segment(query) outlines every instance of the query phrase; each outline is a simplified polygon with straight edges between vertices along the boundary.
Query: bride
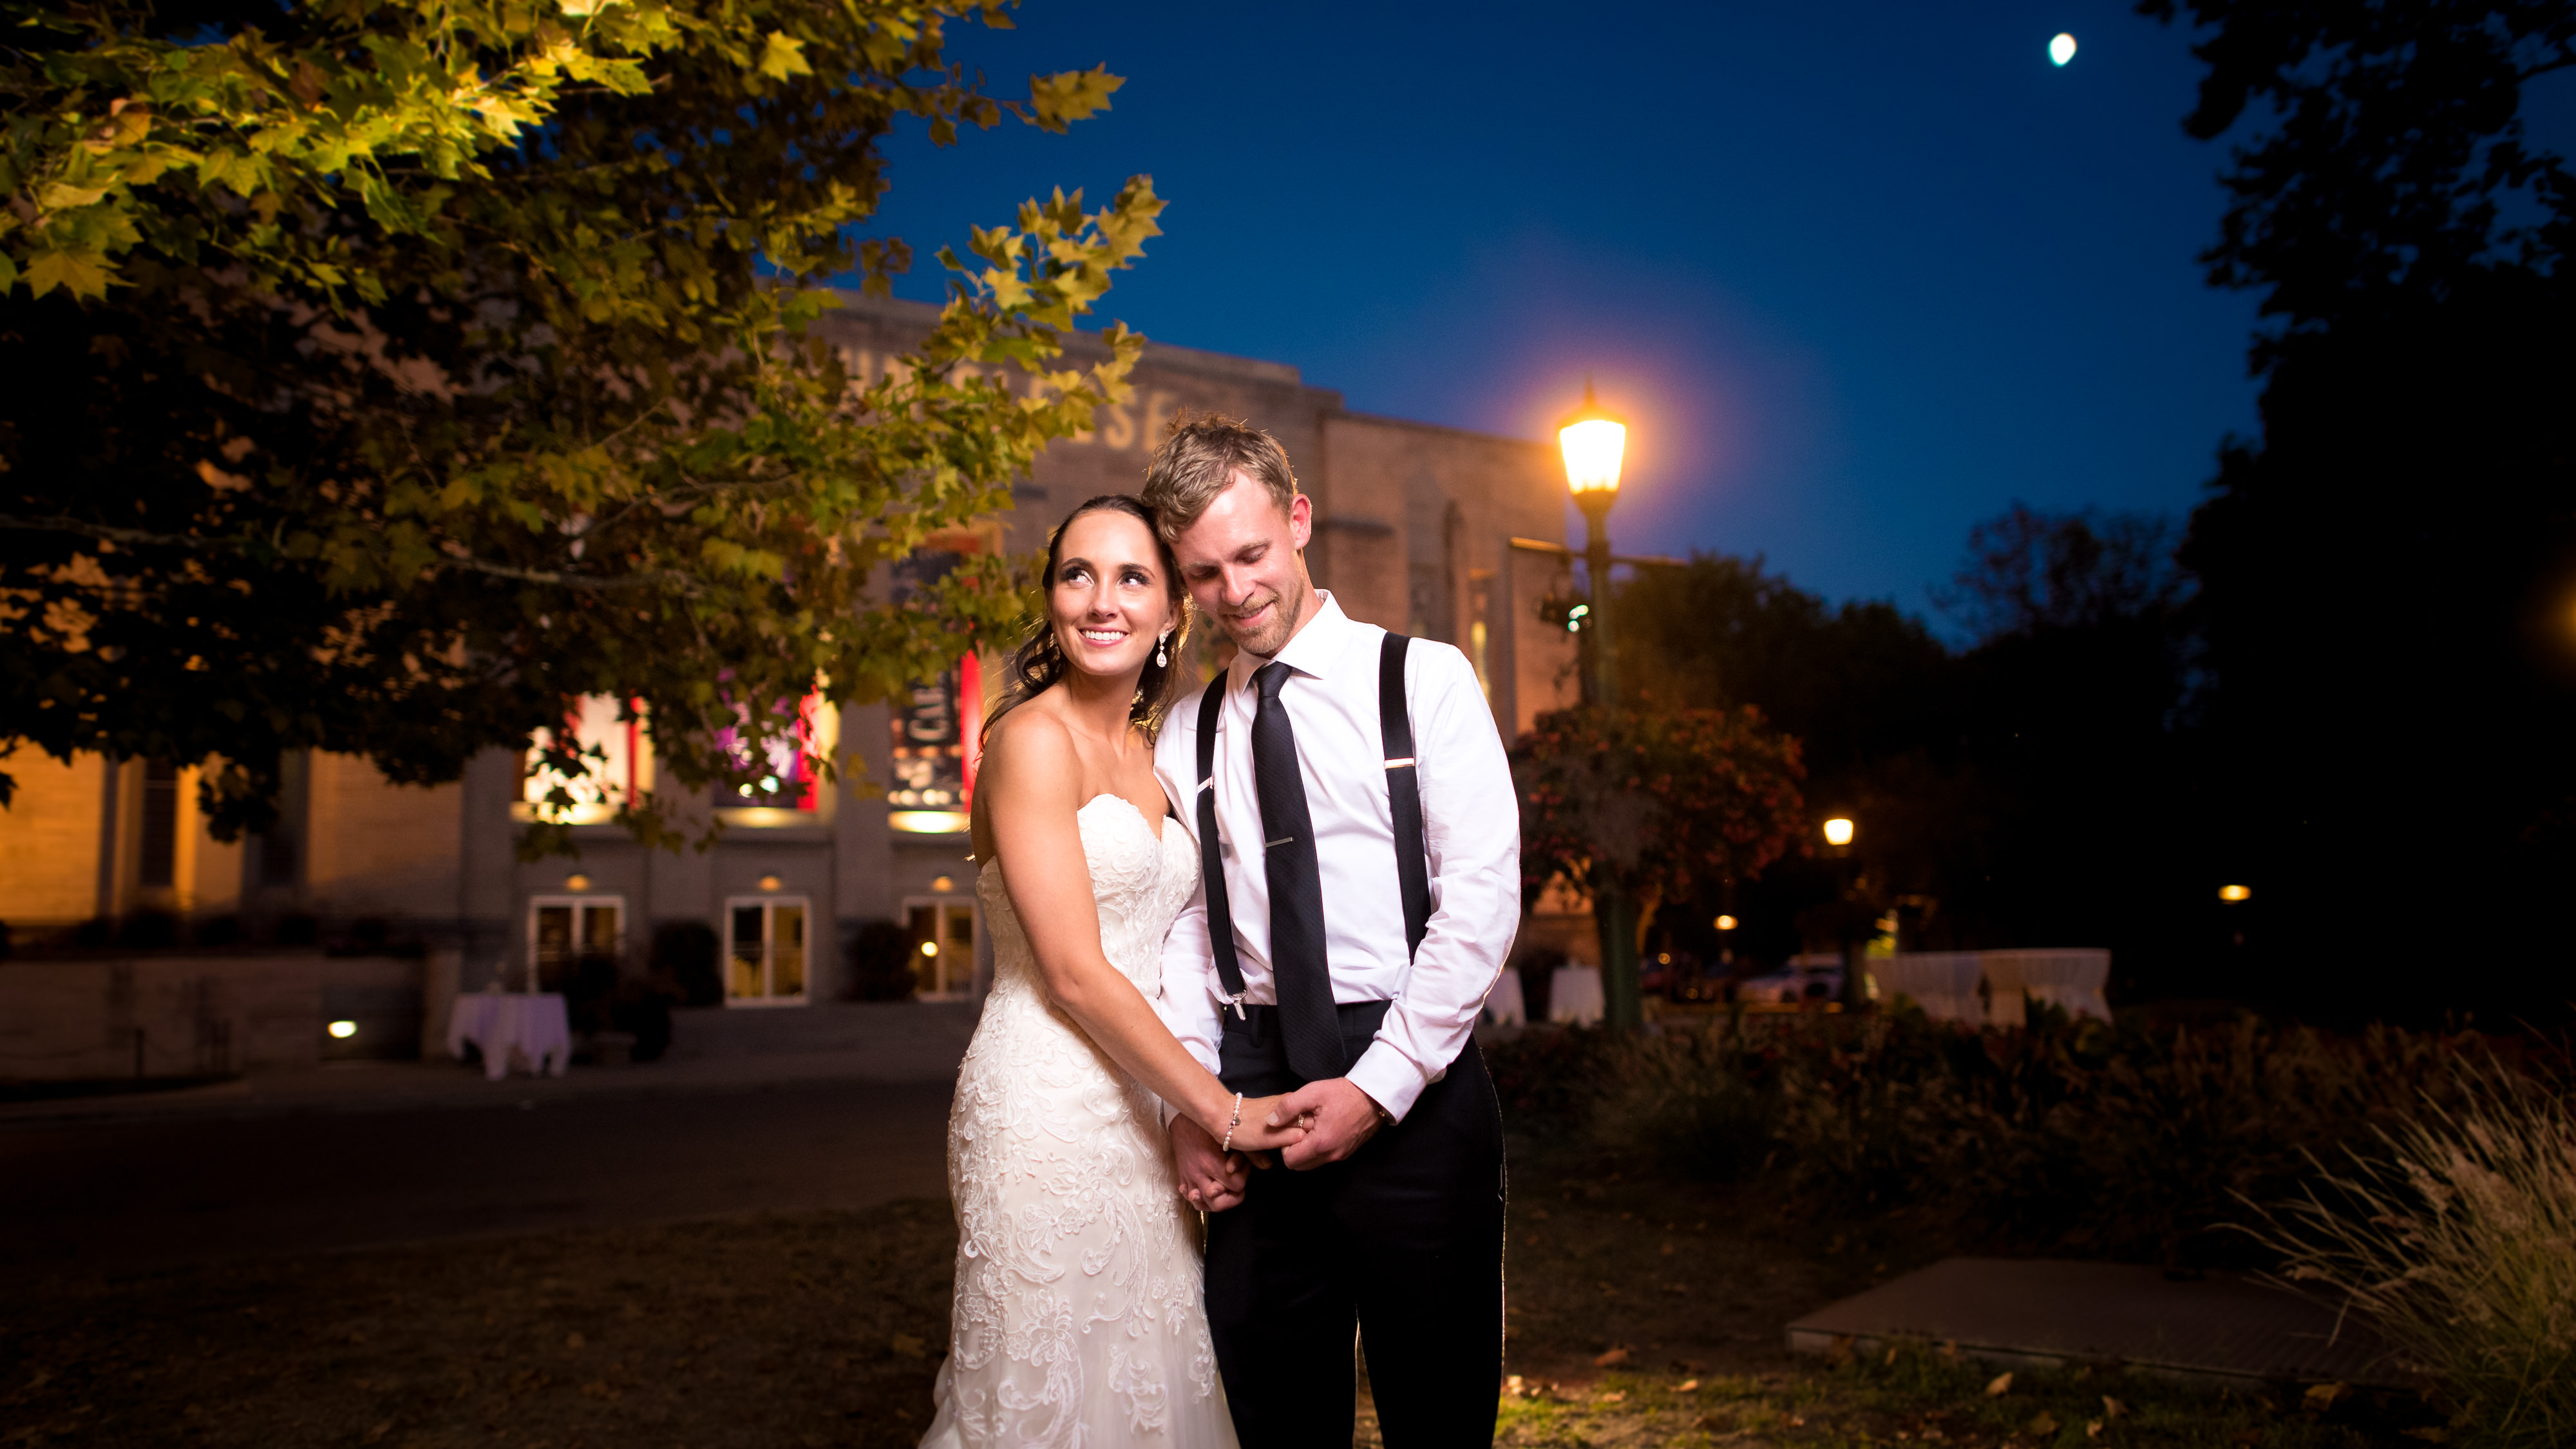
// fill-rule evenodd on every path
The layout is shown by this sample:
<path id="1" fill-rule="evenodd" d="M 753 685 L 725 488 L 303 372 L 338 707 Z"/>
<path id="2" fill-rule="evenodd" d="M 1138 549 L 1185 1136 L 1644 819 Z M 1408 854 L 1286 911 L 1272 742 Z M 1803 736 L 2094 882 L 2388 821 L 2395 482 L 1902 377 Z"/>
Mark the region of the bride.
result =
<path id="1" fill-rule="evenodd" d="M 1154 1008 L 1165 930 L 1197 888 L 1198 858 L 1155 779 L 1151 738 L 1178 683 L 1172 661 L 1187 638 L 1186 594 L 1146 507 L 1127 495 L 1102 495 L 1079 506 L 1051 536 L 1043 582 L 1046 613 L 1011 659 L 1007 686 L 989 724 L 973 809 L 979 892 L 994 945 L 994 982 L 961 1070 L 949 1130 L 949 1183 L 959 1227 L 951 1350 L 936 1383 L 937 1412 L 923 1446 L 1041 1445 L 1077 1449 L 1155 1442 L 1183 1449 L 1235 1445 L 1203 1308 L 1201 1261 L 1181 1199 L 1209 1211 L 1233 1205 L 1242 1177 L 1179 1184 L 1157 1104 L 1186 1115 L 1236 1152 L 1276 1149 L 1303 1138 L 1300 1127 L 1265 1128 L 1273 1098 L 1243 1100 L 1200 1066 L 1168 1031 Z"/>

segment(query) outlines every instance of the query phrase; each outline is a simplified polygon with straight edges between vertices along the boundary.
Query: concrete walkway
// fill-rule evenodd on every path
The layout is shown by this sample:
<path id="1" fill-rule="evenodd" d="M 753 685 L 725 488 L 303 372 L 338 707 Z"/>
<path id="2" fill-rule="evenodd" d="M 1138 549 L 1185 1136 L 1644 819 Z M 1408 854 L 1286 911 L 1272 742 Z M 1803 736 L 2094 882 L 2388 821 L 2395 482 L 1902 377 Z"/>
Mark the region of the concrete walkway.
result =
<path id="1" fill-rule="evenodd" d="M 575 1068 L 562 1080 L 514 1076 L 495 1083 L 456 1061 L 332 1066 L 170 1092 L 12 1104 L 0 1110 L 0 1272 L 142 1271 L 189 1262 L 572 1228 L 867 1206 L 901 1197 L 945 1197 L 945 1126 L 956 1070 L 976 1018 L 972 1004 L 830 1004 L 797 1010 L 687 1012 L 678 1019 L 673 1053 L 661 1062 L 621 1068 Z"/>
<path id="2" fill-rule="evenodd" d="M 2009 1368 L 2116 1364 L 2220 1386 L 2282 1381 L 2405 1386 L 2384 1344 L 2359 1320 L 2342 1317 L 2327 1300 L 2232 1273 L 2173 1275 L 2151 1267 L 2067 1261 L 1953 1258 L 1811 1313 L 1787 1326 L 1787 1345 L 1792 1351 L 1876 1353 L 1893 1341 L 1955 1345 L 1956 1351 Z"/>
<path id="3" fill-rule="evenodd" d="M 820 1082 L 951 1083 L 974 1028 L 979 1006 L 964 1002 L 834 1003 L 754 1010 L 698 1009 L 675 1013 L 673 1049 L 660 1061 L 621 1067 L 574 1066 L 565 1078 L 512 1077 L 488 1082 L 480 1069 L 454 1061 L 337 1063 L 310 1070 L 255 1074 L 226 1082 L 174 1090 L 0 1103 L 0 1129 L 33 1124 L 299 1113 L 370 1113 L 699 1093 Z"/>

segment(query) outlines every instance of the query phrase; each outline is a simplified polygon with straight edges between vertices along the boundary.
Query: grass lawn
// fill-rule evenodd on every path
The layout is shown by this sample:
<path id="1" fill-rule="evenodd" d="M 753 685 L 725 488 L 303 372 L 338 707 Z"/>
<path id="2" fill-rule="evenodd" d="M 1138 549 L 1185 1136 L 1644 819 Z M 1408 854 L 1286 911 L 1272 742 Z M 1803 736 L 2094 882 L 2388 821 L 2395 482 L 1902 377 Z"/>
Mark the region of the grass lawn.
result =
<path id="1" fill-rule="evenodd" d="M 664 1449 L 912 1445 L 928 1422 L 930 1382 L 944 1349 L 953 1231 L 946 1203 L 912 1202 L 872 1210 L 552 1235 L 11 1284 L 0 1312 L 0 1445 L 292 1449 L 307 1445 Z M 2327 1393 L 2221 1397 L 2098 1371 L 2022 1376 L 1992 1394 L 1993 1371 L 1926 1348 L 1868 1361 L 1790 1357 L 1779 1345 L 1787 1319 L 1911 1264 L 1880 1244 L 1808 1241 L 1801 1228 L 1744 1193 L 1516 1170 L 1509 1262 L 1510 1343 L 1502 1445 L 2101 1445 L 2276 1449 L 2439 1442 L 2433 1416 L 2410 1398 Z"/>

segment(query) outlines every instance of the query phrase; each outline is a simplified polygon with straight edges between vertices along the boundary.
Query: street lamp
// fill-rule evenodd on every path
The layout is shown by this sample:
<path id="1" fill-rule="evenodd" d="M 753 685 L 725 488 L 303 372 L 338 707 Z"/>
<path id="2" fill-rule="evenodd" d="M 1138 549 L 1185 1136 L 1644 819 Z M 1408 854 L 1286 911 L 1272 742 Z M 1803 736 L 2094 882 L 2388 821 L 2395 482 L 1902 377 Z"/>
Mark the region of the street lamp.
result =
<path id="1" fill-rule="evenodd" d="M 1604 709 L 1616 703 L 1613 639 L 1610 634 L 1612 557 L 1605 519 L 1617 496 L 1626 435 L 1625 421 L 1599 406 L 1588 378 L 1582 407 L 1560 423 L 1559 436 L 1570 493 L 1587 520 L 1586 559 L 1590 594 L 1582 613 L 1583 703 Z M 1637 951 L 1635 906 L 1617 885 L 1603 884 L 1596 891 L 1593 905 L 1602 958 L 1605 1019 L 1613 1028 L 1631 1028 L 1643 1025 L 1642 989 Z"/>
<path id="2" fill-rule="evenodd" d="M 1583 621 L 1583 651 L 1588 665 L 1582 683 L 1585 703 L 1607 705 L 1615 702 L 1615 667 L 1609 635 L 1611 553 L 1605 518 L 1617 497 L 1627 429 L 1624 420 L 1600 407 L 1588 378 L 1582 407 L 1561 422 L 1559 436 L 1570 493 L 1587 520 L 1586 561 L 1591 593 Z"/>

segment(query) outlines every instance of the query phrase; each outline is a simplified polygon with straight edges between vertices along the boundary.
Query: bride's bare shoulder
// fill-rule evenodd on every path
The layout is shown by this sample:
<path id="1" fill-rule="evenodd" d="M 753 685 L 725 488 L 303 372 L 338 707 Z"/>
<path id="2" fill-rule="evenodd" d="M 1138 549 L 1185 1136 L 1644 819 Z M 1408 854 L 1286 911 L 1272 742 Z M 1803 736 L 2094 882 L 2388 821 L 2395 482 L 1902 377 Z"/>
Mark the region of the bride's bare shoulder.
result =
<path id="1" fill-rule="evenodd" d="M 1033 703 L 1014 710 L 997 723 L 984 744 L 978 782 L 1007 795 L 1059 786 L 1068 790 L 1079 781 L 1081 766 L 1071 729 L 1052 712 Z"/>

